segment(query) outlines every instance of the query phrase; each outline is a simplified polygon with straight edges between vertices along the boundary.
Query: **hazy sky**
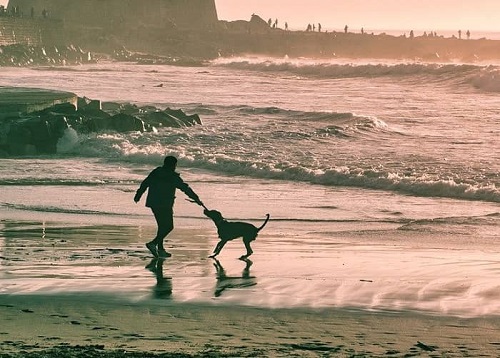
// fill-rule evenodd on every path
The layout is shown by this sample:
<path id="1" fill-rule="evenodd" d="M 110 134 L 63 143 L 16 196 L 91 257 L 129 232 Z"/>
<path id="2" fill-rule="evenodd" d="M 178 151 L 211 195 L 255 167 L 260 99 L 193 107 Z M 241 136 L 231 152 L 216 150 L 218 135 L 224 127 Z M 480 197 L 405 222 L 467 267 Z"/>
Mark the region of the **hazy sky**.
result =
<path id="1" fill-rule="evenodd" d="M 278 19 L 280 28 L 286 20 L 292 29 L 305 29 L 308 23 L 321 23 L 324 29 L 342 29 L 347 24 L 354 32 L 364 26 L 366 31 L 373 30 L 393 29 L 402 30 L 424 30 L 428 31 L 468 29 L 479 31 L 500 31 L 500 0 L 342 0 L 216 0 L 219 20 L 249 20 L 253 12 L 267 21 L 269 18 Z"/>
<path id="2" fill-rule="evenodd" d="M 428 31 L 468 29 L 472 31 L 500 31 L 500 0 L 349 0 L 215 0 L 220 20 L 249 20 L 253 12 L 267 21 L 269 18 L 278 19 L 280 27 L 287 21 L 291 29 L 305 29 L 308 23 L 321 23 L 324 29 L 341 30 L 346 25 L 354 31 L 358 31 L 362 26 L 367 30 L 423 30 Z M 6 5 L 8 0 L 0 0 L 0 4 Z"/>

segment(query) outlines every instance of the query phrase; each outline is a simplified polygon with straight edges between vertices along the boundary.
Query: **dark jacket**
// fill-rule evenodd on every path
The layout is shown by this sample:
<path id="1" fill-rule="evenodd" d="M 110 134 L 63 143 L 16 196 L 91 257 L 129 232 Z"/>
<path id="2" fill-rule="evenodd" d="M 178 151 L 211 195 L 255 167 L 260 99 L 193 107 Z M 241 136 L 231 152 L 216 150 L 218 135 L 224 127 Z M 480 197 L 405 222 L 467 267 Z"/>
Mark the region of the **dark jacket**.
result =
<path id="1" fill-rule="evenodd" d="M 164 207 L 173 207 L 175 196 L 175 192 L 177 188 L 184 192 L 188 197 L 197 202 L 199 201 L 197 194 L 185 183 L 177 172 L 163 167 L 157 167 L 151 172 L 141 184 L 136 193 L 134 200 L 139 201 L 144 192 L 148 189 L 148 193 L 146 201 L 146 206 L 151 208 Z"/>

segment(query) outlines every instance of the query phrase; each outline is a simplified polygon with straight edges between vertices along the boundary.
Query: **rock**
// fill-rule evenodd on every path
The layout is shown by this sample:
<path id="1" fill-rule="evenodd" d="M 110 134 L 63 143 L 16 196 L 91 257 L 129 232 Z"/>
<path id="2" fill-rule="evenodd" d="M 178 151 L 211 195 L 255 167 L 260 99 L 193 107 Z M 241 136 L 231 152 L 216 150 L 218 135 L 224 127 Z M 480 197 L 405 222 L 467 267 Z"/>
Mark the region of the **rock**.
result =
<path id="1" fill-rule="evenodd" d="M 181 110 L 175 110 L 168 108 L 164 110 L 166 111 L 165 112 L 173 117 L 179 122 L 181 127 L 184 126 L 191 126 L 197 124 L 202 124 L 201 121 L 200 117 L 196 114 L 192 115 L 188 115 L 186 114 Z"/>
<path id="2" fill-rule="evenodd" d="M 51 112 L 55 113 L 66 114 L 73 114 L 76 112 L 77 108 L 71 103 L 66 102 L 66 103 L 57 104 L 52 107 Z"/>
<path id="3" fill-rule="evenodd" d="M 100 100 L 91 100 L 88 104 L 86 108 L 90 110 L 102 111 L 102 104 Z"/>
<path id="4" fill-rule="evenodd" d="M 78 98 L 77 107 L 70 103 L 58 104 L 40 111 L 29 114 L 22 114 L 18 117 L 5 119 L 0 122 L 0 156 L 11 155 L 22 155 L 53 154 L 57 153 L 57 142 L 63 137 L 66 130 L 71 127 L 78 133 L 84 133 L 104 131 L 116 131 L 122 133 L 137 131 L 141 132 L 156 131 L 156 127 L 173 127 L 178 128 L 196 125 L 202 123 L 198 114 L 188 115 L 182 110 L 168 108 L 162 111 L 153 106 L 138 107 L 137 105 L 128 103 L 122 104 L 111 102 L 101 103 L 101 101 L 84 98 Z"/>
<path id="5" fill-rule="evenodd" d="M 101 109 L 108 113 L 112 114 L 116 114 L 120 113 L 121 107 L 122 106 L 120 103 L 112 102 L 103 102 L 101 106 Z"/>
<path id="6" fill-rule="evenodd" d="M 131 114 L 135 114 L 139 112 L 139 108 L 138 106 L 134 104 L 126 103 L 121 106 L 120 111 L 123 113 L 133 115 Z"/>
<path id="7" fill-rule="evenodd" d="M 77 109 L 82 109 L 88 106 L 91 100 L 85 97 L 78 97 L 77 100 Z"/>
<path id="8" fill-rule="evenodd" d="M 160 127 L 183 127 L 182 123 L 178 119 L 171 115 L 162 111 L 157 111 L 155 112 L 148 112 L 140 116 L 147 123 L 153 126 Z"/>
<path id="9" fill-rule="evenodd" d="M 192 115 L 186 116 L 186 122 L 191 125 L 197 125 L 195 124 L 202 125 L 202 122 L 198 114 L 194 114 Z"/>
<path id="10" fill-rule="evenodd" d="M 176 109 L 178 110 L 172 109 L 167 107 L 164 111 L 164 112 L 173 116 L 177 118 L 182 118 L 186 116 L 186 114 L 180 109 Z"/>
<path id="11" fill-rule="evenodd" d="M 110 116 L 106 117 L 90 117 L 84 118 L 84 121 L 83 126 L 90 132 L 98 132 L 108 130 L 112 128 L 111 122 L 110 118 L 112 117 Z"/>
<path id="12" fill-rule="evenodd" d="M 136 131 L 145 132 L 146 130 L 144 124 L 142 120 L 134 116 L 125 113 L 121 113 L 111 117 L 111 124 L 113 129 L 119 132 L 125 132 Z"/>
<path id="13" fill-rule="evenodd" d="M 32 140 L 31 135 L 31 131 L 26 127 L 21 124 L 12 125 L 8 134 L 7 145 L 7 150 L 9 154 L 14 155 L 24 155 L 28 154 L 27 146 L 31 143 Z"/>
<path id="14" fill-rule="evenodd" d="M 90 105 L 80 109 L 80 107 L 76 113 L 84 117 L 91 118 L 97 118 L 106 119 L 112 116 L 108 113 L 102 110 L 95 105 Z M 100 103 L 99 106 L 100 108 Z"/>

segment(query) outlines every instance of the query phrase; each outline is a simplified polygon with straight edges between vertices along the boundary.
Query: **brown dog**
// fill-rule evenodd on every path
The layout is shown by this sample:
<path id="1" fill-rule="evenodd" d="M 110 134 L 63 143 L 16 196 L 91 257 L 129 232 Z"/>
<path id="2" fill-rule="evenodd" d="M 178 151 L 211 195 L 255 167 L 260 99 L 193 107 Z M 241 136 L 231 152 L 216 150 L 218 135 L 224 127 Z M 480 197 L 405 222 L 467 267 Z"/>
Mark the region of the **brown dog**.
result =
<path id="1" fill-rule="evenodd" d="M 211 210 L 205 209 L 204 214 L 211 219 L 212 219 L 216 226 L 220 240 L 216 246 L 212 255 L 208 257 L 214 258 L 218 255 L 226 243 L 231 240 L 241 237 L 246 248 L 246 255 L 241 256 L 240 259 L 244 259 L 250 256 L 253 252 L 250 245 L 251 241 L 255 240 L 259 232 L 267 223 L 269 221 L 270 215 L 268 214 L 263 224 L 258 228 L 250 223 L 242 222 L 230 222 L 224 219 L 224 218 L 220 212 L 216 210 Z"/>

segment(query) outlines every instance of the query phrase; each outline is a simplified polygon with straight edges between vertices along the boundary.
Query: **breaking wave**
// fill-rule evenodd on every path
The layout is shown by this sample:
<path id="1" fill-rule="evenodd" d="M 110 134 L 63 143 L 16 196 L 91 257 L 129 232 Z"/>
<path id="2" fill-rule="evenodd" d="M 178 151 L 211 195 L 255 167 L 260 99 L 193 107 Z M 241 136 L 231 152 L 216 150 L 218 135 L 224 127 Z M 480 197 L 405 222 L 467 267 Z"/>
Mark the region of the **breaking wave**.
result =
<path id="1" fill-rule="evenodd" d="M 496 67 L 491 66 L 491 67 L 486 68 L 481 71 L 470 78 L 470 83 L 476 88 L 483 91 L 490 92 L 500 92 L 500 69 Z"/>
<path id="2" fill-rule="evenodd" d="M 308 78 L 328 79 L 361 78 L 404 77 L 414 77 L 431 81 L 449 81 L 453 84 L 466 84 L 480 90 L 490 92 L 500 92 L 500 67 L 492 65 L 459 64 L 421 63 L 417 62 L 389 64 L 385 63 L 342 63 L 331 61 L 320 62 L 315 60 L 270 59 L 262 58 L 223 58 L 212 62 L 212 66 L 225 67 L 238 70 L 255 71 L 266 73 L 281 73 Z"/>
<path id="3" fill-rule="evenodd" d="M 226 138 L 218 138 L 204 134 L 188 134 L 177 132 L 166 133 L 133 135 L 129 136 L 121 134 L 105 134 L 91 138 L 81 138 L 79 145 L 74 148 L 73 154 L 78 156 L 99 157 L 107 160 L 148 165 L 157 165 L 166 154 L 176 155 L 179 159 L 181 166 L 206 170 L 222 175 L 241 176 L 265 179 L 273 179 L 327 186 L 345 186 L 390 191 L 425 197 L 439 197 L 496 202 L 500 203 L 500 190 L 492 183 L 467 180 L 459 181 L 447 178 L 444 173 L 431 176 L 426 174 L 425 169 L 416 168 L 412 173 L 406 175 L 382 166 L 376 169 L 363 167 L 362 163 L 355 163 L 351 167 L 335 166 L 326 169 L 313 166 L 314 158 L 293 159 L 275 149 L 267 149 L 273 153 L 236 151 L 232 148 L 224 148 Z M 287 138 L 284 134 L 279 134 L 286 140 L 311 140 L 308 138 Z M 59 182 L 58 185 L 73 185 L 78 184 L 73 182 Z M 255 160 L 258 156 L 267 158 L 262 161 Z M 33 185 L 28 181 L 25 185 Z"/>
<path id="4" fill-rule="evenodd" d="M 481 68 L 480 66 L 463 64 L 408 63 L 387 64 L 381 63 L 341 63 L 329 61 L 321 62 L 314 60 L 269 59 L 261 58 L 247 59 L 249 58 L 225 58 L 214 61 L 211 65 L 226 67 L 241 70 L 249 70 L 267 72 L 285 72 L 301 76 L 309 77 L 330 78 L 375 77 L 429 75 L 442 77 L 446 76 L 450 77 L 465 76 L 476 71 Z"/>

